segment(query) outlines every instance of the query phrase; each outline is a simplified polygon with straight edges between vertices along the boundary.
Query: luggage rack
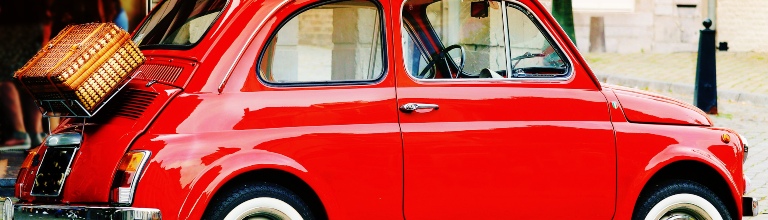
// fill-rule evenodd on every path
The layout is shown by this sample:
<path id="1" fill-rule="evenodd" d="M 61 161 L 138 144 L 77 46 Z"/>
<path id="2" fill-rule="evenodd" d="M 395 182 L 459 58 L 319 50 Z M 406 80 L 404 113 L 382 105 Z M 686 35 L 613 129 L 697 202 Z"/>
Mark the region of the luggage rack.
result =
<path id="1" fill-rule="evenodd" d="M 35 102 L 42 113 L 43 117 L 82 118 L 90 118 L 95 115 L 127 85 L 135 76 L 133 73 L 131 76 L 124 80 L 119 87 L 113 90 L 109 96 L 105 100 L 98 104 L 94 111 L 90 112 L 78 101 L 70 99 L 52 99 L 36 100 Z"/>

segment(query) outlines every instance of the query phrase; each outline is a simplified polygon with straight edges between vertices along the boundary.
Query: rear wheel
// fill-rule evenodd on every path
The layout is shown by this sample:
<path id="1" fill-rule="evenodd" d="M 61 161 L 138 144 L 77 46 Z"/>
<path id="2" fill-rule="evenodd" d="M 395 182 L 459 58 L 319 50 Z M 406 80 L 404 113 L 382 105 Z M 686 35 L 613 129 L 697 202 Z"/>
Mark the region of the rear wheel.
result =
<path id="1" fill-rule="evenodd" d="M 692 181 L 682 180 L 678 180 L 661 185 L 645 195 L 638 201 L 633 217 L 634 220 L 731 220 L 730 216 L 726 207 L 720 199 L 710 190 L 702 185 Z"/>
<path id="2" fill-rule="evenodd" d="M 209 205 L 204 215 L 204 219 L 209 219 L 240 220 L 244 219 L 251 220 L 282 220 L 286 219 L 297 220 L 313 220 L 309 207 L 296 195 L 289 190 L 281 186 L 270 183 L 263 182 L 257 183 L 242 184 L 226 192 L 216 196 Z"/>

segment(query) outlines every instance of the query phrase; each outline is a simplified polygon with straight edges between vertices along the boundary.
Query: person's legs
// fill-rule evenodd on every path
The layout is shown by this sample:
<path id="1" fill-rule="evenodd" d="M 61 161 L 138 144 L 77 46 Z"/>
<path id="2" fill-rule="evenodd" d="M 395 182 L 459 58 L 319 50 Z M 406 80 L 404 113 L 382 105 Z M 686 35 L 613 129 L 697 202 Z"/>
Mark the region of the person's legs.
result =
<path id="1" fill-rule="evenodd" d="M 42 114 L 35 103 L 33 98 L 27 91 L 23 91 L 23 88 L 16 87 L 22 91 L 18 91 L 24 117 L 24 124 L 26 131 L 30 136 L 31 142 L 31 146 L 34 147 L 40 145 L 42 142 L 42 138 L 44 138 L 44 132 L 42 124 Z"/>
<path id="2" fill-rule="evenodd" d="M 0 147 L 18 147 L 29 146 L 29 136 L 27 135 L 22 113 L 22 108 L 18 93 L 13 82 L 7 81 L 0 81 L 0 102 L 3 107 L 4 117 L 7 117 L 12 131 L 12 133 L 7 135 L 5 139 L 0 143 Z"/>
<path id="3" fill-rule="evenodd" d="M 22 99 L 14 82 L 14 73 L 25 65 L 35 54 L 41 48 L 42 32 L 40 25 L 31 23 L 29 24 L 6 24 L 0 25 L 0 45 L 0 103 L 5 114 L 0 117 L 8 118 L 10 130 L 15 130 L 8 134 L 4 134 L 5 138 L 0 143 L 0 150 L 9 149 L 28 149 L 30 146 L 30 139 L 27 133 L 27 128 L 32 132 L 37 133 L 41 133 L 39 114 L 27 115 L 29 122 L 29 127 L 24 126 L 25 101 L 30 101 Z"/>

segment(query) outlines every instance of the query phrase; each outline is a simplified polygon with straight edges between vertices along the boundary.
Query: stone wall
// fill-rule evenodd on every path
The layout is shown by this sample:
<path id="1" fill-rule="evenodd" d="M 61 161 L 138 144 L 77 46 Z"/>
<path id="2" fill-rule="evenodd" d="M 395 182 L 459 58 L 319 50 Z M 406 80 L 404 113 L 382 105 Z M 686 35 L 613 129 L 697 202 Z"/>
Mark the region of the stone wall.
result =
<path id="1" fill-rule="evenodd" d="M 717 4 L 718 8 L 717 41 L 727 41 L 732 51 L 745 51 L 768 52 L 768 0 L 718 0 Z"/>
<path id="2" fill-rule="evenodd" d="M 665 53 L 670 52 L 688 52 L 697 50 L 698 30 L 704 28 L 701 24 L 704 5 L 699 4 L 700 0 L 637 0 L 633 12 L 604 12 L 574 11 L 574 19 L 577 45 L 580 50 L 588 52 L 590 44 L 590 18 L 595 16 L 604 18 L 605 52 L 618 53 L 659 52 Z M 551 0 L 544 0 L 545 5 L 551 5 Z"/>
<path id="3" fill-rule="evenodd" d="M 707 0 L 637 0 L 633 12 L 602 12 L 574 11 L 574 20 L 578 46 L 582 51 L 587 52 L 589 48 L 590 16 L 604 16 L 606 52 L 623 53 L 652 52 L 664 53 L 675 52 L 697 52 L 699 30 L 704 28 L 701 23 L 707 16 Z M 717 0 L 717 41 L 728 41 L 731 50 L 740 52 L 749 51 L 768 52 L 768 18 L 768 0 Z M 552 0 L 541 0 L 550 9 Z"/>
<path id="4" fill-rule="evenodd" d="M 303 34 L 299 38 L 299 44 L 317 46 L 325 48 L 333 48 L 332 36 L 333 30 L 333 9 L 315 9 L 313 10 L 306 11 L 298 16 L 299 22 L 299 33 Z"/>

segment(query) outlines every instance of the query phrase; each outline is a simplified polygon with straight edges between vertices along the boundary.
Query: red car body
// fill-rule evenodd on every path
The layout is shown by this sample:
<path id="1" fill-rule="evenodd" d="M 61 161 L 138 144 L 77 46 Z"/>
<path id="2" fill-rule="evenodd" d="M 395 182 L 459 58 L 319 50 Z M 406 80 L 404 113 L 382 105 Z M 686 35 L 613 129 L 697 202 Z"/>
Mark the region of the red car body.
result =
<path id="1" fill-rule="evenodd" d="M 66 119 L 57 131 L 63 132 L 81 129 L 83 140 L 59 197 L 42 197 L 29 195 L 38 170 L 34 163 L 20 172 L 17 185 L 18 205 L 113 206 L 110 196 L 119 161 L 127 151 L 146 150 L 151 155 L 142 172 L 130 207 L 158 209 L 164 219 L 200 219 L 214 196 L 235 181 L 255 180 L 273 182 L 289 188 L 310 204 L 318 217 L 332 219 L 379 219 L 496 218 L 513 215 L 515 219 L 552 218 L 630 219 L 643 189 L 668 178 L 682 178 L 702 183 L 719 196 L 734 218 L 740 218 L 745 185 L 742 169 L 745 149 L 737 133 L 729 129 L 714 127 L 708 117 L 694 107 L 668 98 L 626 88 L 601 85 L 571 41 L 541 4 L 532 0 L 519 0 L 534 13 L 571 63 L 574 76 L 557 82 L 527 81 L 441 81 L 425 83 L 409 77 L 402 60 L 401 15 L 402 0 L 379 1 L 384 19 L 385 70 L 381 79 L 373 83 L 325 86 L 273 86 L 258 78 L 256 62 L 270 35 L 296 11 L 316 3 L 312 0 L 244 1 L 231 1 L 197 45 L 183 50 L 148 48 L 142 50 L 147 59 L 136 76 L 117 97 L 125 96 L 113 111 L 87 120 Z M 398 107 L 407 103 L 433 103 L 440 107 L 408 113 L 399 111 Z M 27 160 L 38 160 L 48 147 L 40 146 Z M 161 77 L 172 77 L 166 83 L 146 84 Z M 732 137 L 728 142 L 722 141 L 724 135 Z"/>

